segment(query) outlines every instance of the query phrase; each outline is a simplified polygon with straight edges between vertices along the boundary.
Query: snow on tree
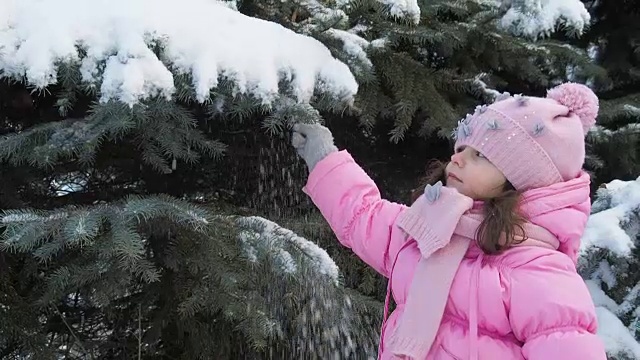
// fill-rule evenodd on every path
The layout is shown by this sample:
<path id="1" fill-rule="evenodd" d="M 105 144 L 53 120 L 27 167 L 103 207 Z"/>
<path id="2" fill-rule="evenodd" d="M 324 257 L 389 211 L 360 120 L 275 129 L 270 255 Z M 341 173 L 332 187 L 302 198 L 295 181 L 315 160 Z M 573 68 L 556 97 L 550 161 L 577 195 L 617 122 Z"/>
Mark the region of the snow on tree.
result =
<path id="1" fill-rule="evenodd" d="M 503 0 L 501 5 L 509 7 L 501 20 L 501 25 L 517 35 L 521 35 L 535 38 L 548 36 L 555 32 L 557 28 L 563 27 L 573 34 L 580 35 L 590 23 L 590 15 L 585 6 L 580 0 L 527 0 L 523 1 Z"/>
<path id="2" fill-rule="evenodd" d="M 314 39 L 292 32 L 277 24 L 245 16 L 215 1 L 193 0 L 187 6 L 166 0 L 156 1 L 142 0 L 132 1 L 90 1 L 70 0 L 37 2 L 3 0 L 3 12 L 0 18 L 0 24 L 4 30 L 1 68 L 5 77 L 24 78 L 27 83 L 39 89 L 60 81 L 66 74 L 56 67 L 61 62 L 77 66 L 78 81 L 88 88 L 99 89 L 101 104 L 115 99 L 132 106 L 141 100 L 160 97 L 169 99 L 179 91 L 173 73 L 190 77 L 188 85 L 198 102 L 211 101 L 211 89 L 224 87 L 221 78 L 229 82 L 233 93 L 253 95 L 265 104 L 273 104 L 281 91 L 279 82 L 284 81 L 291 83 L 284 89 L 297 101 L 308 102 L 317 90 L 336 96 L 338 101 L 353 96 L 357 90 L 357 85 L 348 67 L 334 58 L 325 46 Z M 285 43 L 289 46 L 272 46 L 278 42 Z M 126 17 L 121 11 L 126 8 Z"/>
<path id="3" fill-rule="evenodd" d="M 420 9 L 417 3 L 417 0 L 380 0 L 380 2 L 388 6 L 388 10 L 390 15 L 401 18 L 409 18 L 415 23 L 419 22 L 420 16 Z"/>
<path id="4" fill-rule="evenodd" d="M 640 200 L 640 178 L 633 181 L 615 180 L 602 186 L 598 191 L 587 226 L 580 251 L 579 270 L 586 281 L 593 299 L 597 307 L 599 326 L 598 334 L 604 340 L 608 355 L 613 359 L 640 359 L 640 274 L 639 268 Z"/>
<path id="5" fill-rule="evenodd" d="M 281 227 L 275 223 L 266 219 L 258 217 L 246 217 L 241 220 L 243 224 L 255 224 L 258 228 L 252 231 L 245 229 L 240 233 L 240 237 L 245 246 L 245 250 L 250 261 L 254 262 L 258 262 L 258 254 L 268 254 L 271 248 L 277 252 L 274 257 L 278 259 L 276 267 L 285 273 L 297 273 L 297 261 L 295 261 L 290 253 L 286 249 L 286 245 L 293 246 L 306 256 L 313 263 L 320 273 L 325 275 L 331 279 L 334 283 L 338 284 L 339 280 L 339 274 L 338 267 L 329 256 L 326 251 L 315 244 L 297 235 L 290 230 Z"/>
<path id="6" fill-rule="evenodd" d="M 286 335 L 296 347 L 296 356 L 300 358 L 335 359 L 355 357 L 372 359 L 376 357 L 378 335 L 378 329 L 365 321 L 354 308 L 358 303 L 352 301 L 352 296 L 337 286 L 341 283 L 338 267 L 325 251 L 312 242 L 264 218 L 252 216 L 239 218 L 235 221 L 240 225 L 239 237 L 243 245 L 247 257 L 264 280 L 264 286 L 270 286 L 270 311 L 279 315 L 279 321 L 289 325 L 293 332 Z M 314 286 L 292 286 L 289 281 L 270 282 L 274 277 L 264 275 L 278 272 L 280 277 L 296 277 L 301 282 L 311 282 Z M 286 305 L 297 307 L 295 313 L 279 306 L 284 301 Z"/>
<path id="7" fill-rule="evenodd" d="M 312 37 L 294 32 L 276 23 L 246 16 L 226 4 L 209 0 L 171 1 L 77 1 L 0 0 L 0 61 L 1 93 L 13 96 L 20 85 L 34 91 L 21 96 L 37 100 L 20 103 L 38 113 L 16 117 L 14 102 L 0 108 L 3 122 L 0 155 L 4 167 L 2 177 L 22 176 L 15 200 L 18 209 L 11 209 L 3 202 L 3 257 L 0 355 L 4 357 L 110 357 L 151 356 L 229 358 L 264 356 L 265 348 L 283 354 L 313 354 L 322 340 L 336 344 L 327 350 L 348 354 L 356 343 L 359 351 L 376 351 L 365 347 L 375 336 L 363 336 L 354 318 L 325 334 L 319 332 L 331 317 L 316 318 L 319 310 L 328 305 L 335 314 L 350 319 L 365 304 L 336 284 L 337 267 L 307 242 L 272 228 L 259 239 L 278 248 L 274 254 L 256 252 L 257 262 L 250 261 L 244 251 L 247 229 L 254 229 L 259 219 L 237 220 L 213 214 L 192 203 L 194 196 L 185 189 L 166 189 L 182 197 L 149 194 L 182 169 L 199 160 L 224 156 L 227 147 L 206 124 L 222 117 L 240 123 L 255 114 L 269 115 L 264 122 L 279 132 L 295 120 L 319 121 L 319 111 L 340 111 L 351 105 L 358 86 L 348 66 L 334 57 L 326 46 Z M 311 338 L 301 338 L 301 328 L 310 331 Z M 272 264 L 284 264 L 286 272 L 280 272 Z M 289 243 L 278 242 L 279 236 L 292 238 Z"/>

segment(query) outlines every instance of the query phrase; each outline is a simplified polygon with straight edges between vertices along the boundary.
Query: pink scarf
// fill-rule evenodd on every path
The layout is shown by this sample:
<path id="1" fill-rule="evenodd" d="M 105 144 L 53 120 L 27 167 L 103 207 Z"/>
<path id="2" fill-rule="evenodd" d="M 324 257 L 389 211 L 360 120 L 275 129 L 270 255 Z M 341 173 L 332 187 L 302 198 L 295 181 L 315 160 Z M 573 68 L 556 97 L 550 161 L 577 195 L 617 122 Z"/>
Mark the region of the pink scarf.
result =
<path id="1" fill-rule="evenodd" d="M 416 268 L 403 315 L 390 340 L 390 351 L 400 358 L 425 359 L 436 337 L 444 311 L 452 282 L 459 266 L 470 244 L 475 238 L 477 229 L 482 219 L 482 215 L 468 211 L 473 207 L 473 200 L 450 188 L 434 186 L 426 189 L 424 194 L 409 208 L 398 217 L 397 225 L 416 241 L 421 252 L 422 257 Z M 546 187 L 525 192 L 522 198 L 520 209 L 531 223 L 525 224 L 524 229 L 529 240 L 520 245 L 536 245 L 554 248 L 567 254 L 576 262 L 581 235 L 590 211 L 589 185 L 590 181 L 589 176 L 583 172 L 578 178 Z"/>

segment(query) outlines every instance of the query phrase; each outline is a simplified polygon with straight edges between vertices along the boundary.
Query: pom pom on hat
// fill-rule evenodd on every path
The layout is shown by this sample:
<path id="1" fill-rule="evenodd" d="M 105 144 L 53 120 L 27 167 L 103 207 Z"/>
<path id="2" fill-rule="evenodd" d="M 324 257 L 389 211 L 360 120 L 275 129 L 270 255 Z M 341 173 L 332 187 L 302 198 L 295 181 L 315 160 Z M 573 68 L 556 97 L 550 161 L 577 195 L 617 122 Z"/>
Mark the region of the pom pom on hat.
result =
<path id="1" fill-rule="evenodd" d="M 599 105 L 599 100 L 593 91 L 585 85 L 574 83 L 565 83 L 552 88 L 547 93 L 547 97 L 554 100 L 567 107 L 580 118 L 585 135 L 589 129 L 595 124 L 598 113 Z"/>

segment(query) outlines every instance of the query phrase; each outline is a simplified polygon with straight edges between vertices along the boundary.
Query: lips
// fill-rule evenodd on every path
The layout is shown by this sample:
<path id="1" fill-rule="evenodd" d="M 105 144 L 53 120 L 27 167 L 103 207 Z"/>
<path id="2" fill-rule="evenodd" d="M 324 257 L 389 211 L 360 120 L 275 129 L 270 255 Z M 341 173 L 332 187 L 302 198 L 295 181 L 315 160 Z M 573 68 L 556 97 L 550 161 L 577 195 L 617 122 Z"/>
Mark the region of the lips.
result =
<path id="1" fill-rule="evenodd" d="M 453 179 L 459 182 L 462 182 L 456 175 L 452 173 L 448 173 L 447 176 L 447 178 Z"/>

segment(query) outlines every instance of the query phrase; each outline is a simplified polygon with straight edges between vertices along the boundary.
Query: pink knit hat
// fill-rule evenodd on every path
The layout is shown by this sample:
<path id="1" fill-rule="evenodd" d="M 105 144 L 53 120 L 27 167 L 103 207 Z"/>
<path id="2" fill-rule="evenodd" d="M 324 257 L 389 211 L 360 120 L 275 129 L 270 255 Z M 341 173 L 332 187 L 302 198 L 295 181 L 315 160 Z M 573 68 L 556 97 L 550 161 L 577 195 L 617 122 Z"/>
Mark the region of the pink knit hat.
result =
<path id="1" fill-rule="evenodd" d="M 494 104 L 477 107 L 475 113 L 460 121 L 455 134 L 457 147 L 467 145 L 479 151 L 493 163 L 516 189 L 522 191 L 542 187 L 576 178 L 581 172 L 585 157 L 585 135 L 588 129 L 595 124 L 599 106 L 598 98 L 587 86 L 574 83 L 564 83 L 548 91 L 546 98 L 504 95 L 499 97 Z"/>

